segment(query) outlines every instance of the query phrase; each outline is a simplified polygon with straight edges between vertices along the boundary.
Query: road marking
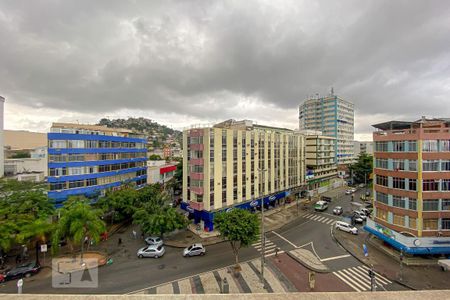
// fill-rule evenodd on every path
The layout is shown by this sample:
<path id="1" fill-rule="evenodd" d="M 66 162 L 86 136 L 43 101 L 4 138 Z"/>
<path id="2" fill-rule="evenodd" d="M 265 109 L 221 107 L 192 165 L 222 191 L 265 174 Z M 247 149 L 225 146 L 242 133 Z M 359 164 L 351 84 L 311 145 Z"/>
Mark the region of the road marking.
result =
<path id="1" fill-rule="evenodd" d="M 352 283 L 348 281 L 339 274 L 336 272 L 332 273 L 345 283 L 355 290 L 355 291 L 360 292 L 361 292 L 363 291 L 353 285 Z"/>
<path id="2" fill-rule="evenodd" d="M 352 256 L 348 254 L 345 255 L 343 255 L 332 257 L 321 259 L 322 262 L 327 261 L 339 259 L 344 258 Z"/>
<path id="3" fill-rule="evenodd" d="M 357 273 L 356 274 L 352 268 L 350 269 L 345 269 L 341 270 L 342 272 L 346 274 L 353 279 L 353 280 L 356 285 L 357 282 L 360 286 L 364 287 L 365 290 L 367 290 L 371 288 L 369 283 L 366 280 L 369 278 L 361 278 Z"/>
<path id="4" fill-rule="evenodd" d="M 276 235 L 280 238 L 294 247 L 294 248 L 298 248 L 297 246 L 282 236 L 276 232 L 274 231 L 271 232 Z"/>
<path id="5" fill-rule="evenodd" d="M 328 219 L 329 218 L 324 217 L 321 217 L 315 221 L 321 222 Z"/>

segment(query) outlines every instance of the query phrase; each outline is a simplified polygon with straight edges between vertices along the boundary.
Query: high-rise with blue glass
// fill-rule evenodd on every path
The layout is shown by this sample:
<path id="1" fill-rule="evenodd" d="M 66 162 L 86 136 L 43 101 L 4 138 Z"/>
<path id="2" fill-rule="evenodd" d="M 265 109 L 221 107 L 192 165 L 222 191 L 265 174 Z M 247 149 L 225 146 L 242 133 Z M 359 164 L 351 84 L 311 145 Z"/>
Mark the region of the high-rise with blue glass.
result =
<path id="1" fill-rule="evenodd" d="M 53 123 L 48 138 L 48 178 L 49 188 L 48 197 L 54 201 L 56 206 L 60 206 L 70 196 L 84 196 L 95 200 L 98 197 L 104 195 L 107 190 L 120 188 L 123 184 L 129 184 L 138 187 L 145 185 L 147 180 L 146 154 L 147 150 L 146 145 L 147 141 L 145 137 L 127 129 L 111 128 L 104 126 L 61 123 Z"/>
<path id="2" fill-rule="evenodd" d="M 299 127 L 300 131 L 307 130 L 321 131 L 324 136 L 335 137 L 335 143 L 336 163 L 339 165 L 346 165 L 352 163 L 354 159 L 353 143 L 354 139 L 354 104 L 338 97 L 331 92 L 328 96 L 311 98 L 304 101 L 299 107 Z"/>

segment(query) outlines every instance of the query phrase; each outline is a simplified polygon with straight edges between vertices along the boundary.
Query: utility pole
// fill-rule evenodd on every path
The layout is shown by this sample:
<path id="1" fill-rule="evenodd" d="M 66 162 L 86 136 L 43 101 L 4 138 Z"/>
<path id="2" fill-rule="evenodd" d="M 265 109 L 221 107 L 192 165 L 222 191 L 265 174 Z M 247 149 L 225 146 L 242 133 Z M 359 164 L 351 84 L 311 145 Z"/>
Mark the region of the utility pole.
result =
<path id="1" fill-rule="evenodd" d="M 399 280 L 402 281 L 403 281 L 403 257 L 404 259 L 403 250 L 402 248 L 400 251 L 400 258 L 399 256 L 400 264 L 400 269 Z"/>
<path id="2" fill-rule="evenodd" d="M 264 217 L 264 201 L 265 197 L 264 192 L 264 184 L 265 184 L 264 180 L 264 176 L 267 169 L 259 169 L 258 167 L 258 171 L 262 172 L 261 188 L 262 192 L 261 207 L 261 241 L 262 245 L 261 252 L 261 282 L 263 286 L 264 289 L 265 287 L 264 273 L 265 253 L 265 238 Z"/>

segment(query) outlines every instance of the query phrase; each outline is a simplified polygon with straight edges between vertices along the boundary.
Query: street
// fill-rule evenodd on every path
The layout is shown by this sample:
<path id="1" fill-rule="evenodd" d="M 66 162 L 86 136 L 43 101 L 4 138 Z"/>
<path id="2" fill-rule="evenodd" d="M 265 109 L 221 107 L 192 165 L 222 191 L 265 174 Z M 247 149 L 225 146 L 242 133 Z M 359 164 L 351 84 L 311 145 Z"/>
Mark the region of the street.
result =
<path id="1" fill-rule="evenodd" d="M 172 282 L 180 282 L 185 279 L 195 287 L 203 287 L 196 292 L 205 292 L 205 277 L 199 278 L 199 274 L 211 272 L 211 278 L 220 272 L 213 273 L 216 270 L 223 271 L 235 261 L 229 243 L 224 242 L 207 247 L 207 254 L 202 257 L 182 257 L 182 249 L 167 247 L 165 255 L 158 259 L 147 258 L 141 259 L 137 258 L 135 253 L 115 257 L 112 265 L 101 267 L 98 271 L 99 281 L 98 288 L 85 289 L 77 288 L 51 288 L 50 270 L 44 270 L 39 275 L 24 280 L 23 293 L 68 293 L 101 294 L 120 294 L 136 292 L 158 292 L 156 287 L 168 282 L 176 287 Z M 290 270 L 300 268 L 305 275 L 309 271 L 297 262 L 289 258 L 285 253 L 295 249 L 306 249 L 315 254 L 319 260 L 329 268 L 331 272 L 327 274 L 319 274 L 317 284 L 323 282 L 334 283 L 327 287 L 334 291 L 359 291 L 370 290 L 370 280 L 364 268 L 360 262 L 346 252 L 333 238 L 331 230 L 335 221 L 342 218 L 331 213 L 334 206 L 342 206 L 345 212 L 351 210 L 351 195 L 345 195 L 332 202 L 327 210 L 321 213 L 310 210 L 300 212 L 304 214 L 296 220 L 275 231 L 266 233 L 266 253 L 271 270 L 268 275 L 280 273 L 298 289 L 303 289 L 297 282 L 299 278 L 289 278 Z M 252 246 L 240 250 L 240 260 L 246 267 L 244 274 L 250 274 L 236 283 L 236 289 L 245 292 L 252 292 L 258 283 L 260 264 L 258 258 L 260 257 L 261 243 L 257 242 Z M 380 290 L 402 290 L 406 288 L 388 280 L 380 278 Z M 16 281 L 11 281 L 1 285 L 0 292 L 5 293 L 17 293 Z M 365 191 L 357 191 L 354 196 L 355 202 L 359 198 L 359 194 Z M 279 285 L 275 281 L 270 286 L 290 286 L 289 284 Z M 278 248 L 280 252 L 279 259 L 274 259 Z M 172 292 L 180 292 L 180 288 L 175 288 Z M 299 281 L 307 281 L 307 277 Z M 195 278 L 189 281 L 190 276 Z"/>

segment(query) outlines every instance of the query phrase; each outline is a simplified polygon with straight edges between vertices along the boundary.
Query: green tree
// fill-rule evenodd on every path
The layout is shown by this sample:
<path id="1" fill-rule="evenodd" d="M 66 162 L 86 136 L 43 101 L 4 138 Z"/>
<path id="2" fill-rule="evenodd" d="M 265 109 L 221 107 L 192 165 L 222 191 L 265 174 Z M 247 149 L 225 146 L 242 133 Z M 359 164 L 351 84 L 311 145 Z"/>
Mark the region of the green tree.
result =
<path id="1" fill-rule="evenodd" d="M 51 222 L 50 218 L 44 219 L 45 218 L 40 218 L 22 226 L 19 234 L 17 236 L 17 241 L 21 243 L 31 240 L 34 240 L 35 244 L 35 258 L 37 263 L 39 264 L 39 248 L 41 243 L 46 244 L 47 236 L 52 234 L 56 225 Z"/>
<path id="2" fill-rule="evenodd" d="M 236 269 L 239 269 L 239 250 L 243 247 L 247 247 L 257 240 L 260 232 L 260 222 L 258 216 L 249 212 L 250 211 L 239 209 L 232 209 L 231 211 L 218 213 L 214 219 L 215 228 L 220 232 L 223 237 L 229 241 L 234 255 L 235 257 Z"/>
<path id="3" fill-rule="evenodd" d="M 137 203 L 136 203 L 138 196 L 138 191 L 132 187 L 128 186 L 116 191 L 111 191 L 106 194 L 105 197 L 100 198 L 96 206 L 101 208 L 107 212 L 114 212 L 114 220 L 119 222 L 127 219 L 131 218 L 134 213 L 136 209 Z"/>
<path id="4" fill-rule="evenodd" d="M 170 207 L 167 203 L 169 199 L 167 193 L 159 191 L 158 193 L 155 193 L 155 186 L 151 189 L 149 189 L 144 197 L 145 201 L 141 207 L 137 209 L 133 217 L 133 223 L 139 225 L 144 233 L 149 234 L 157 234 L 162 237 L 163 237 L 165 233 L 171 232 L 175 230 L 184 228 L 187 224 L 187 222 L 183 215 L 179 214 L 174 208 Z"/>
<path id="5" fill-rule="evenodd" d="M 152 154 L 151 156 L 150 154 L 149 160 L 154 161 L 158 160 L 162 160 L 161 156 L 156 154 Z"/>
<path id="6" fill-rule="evenodd" d="M 370 176 L 373 171 L 373 158 L 372 156 L 365 153 L 361 153 L 358 157 L 358 158 L 357 162 L 349 166 L 349 170 L 352 175 L 353 173 L 353 178 L 356 184 L 357 183 L 369 183 Z"/>
<path id="7" fill-rule="evenodd" d="M 32 157 L 31 156 L 29 153 L 25 152 L 18 152 L 14 154 L 10 157 L 13 159 L 28 158 Z"/>
<path id="8" fill-rule="evenodd" d="M 98 243 L 101 235 L 106 229 L 105 223 L 101 219 L 102 211 L 98 209 L 94 209 L 86 199 L 82 197 L 73 197 L 67 201 L 61 211 L 61 217 L 58 222 L 56 228 L 52 241 L 52 250 L 55 254 L 58 249 L 61 238 L 65 237 L 73 252 L 74 246 L 81 245 L 81 260 L 83 259 L 84 247 L 84 242 L 86 237 Z"/>
<path id="9" fill-rule="evenodd" d="M 51 217 L 54 213 L 54 206 L 48 199 L 46 195 L 46 184 L 27 182 L 20 182 L 16 180 L 0 180 L 0 246 L 1 250 L 6 251 L 10 249 L 13 244 L 27 242 L 30 238 L 39 239 L 43 235 L 51 233 L 50 224 Z M 43 227 L 47 227 L 44 231 Z"/>

